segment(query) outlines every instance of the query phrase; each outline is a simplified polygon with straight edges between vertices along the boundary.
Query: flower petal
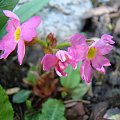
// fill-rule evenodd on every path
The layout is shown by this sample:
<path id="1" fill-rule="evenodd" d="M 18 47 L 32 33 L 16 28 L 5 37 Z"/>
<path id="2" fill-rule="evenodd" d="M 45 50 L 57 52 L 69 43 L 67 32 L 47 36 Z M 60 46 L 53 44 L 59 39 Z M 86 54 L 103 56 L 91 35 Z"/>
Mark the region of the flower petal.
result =
<path id="1" fill-rule="evenodd" d="M 46 54 L 43 58 L 41 62 L 42 65 L 43 63 L 43 70 L 47 71 L 51 70 L 49 69 L 56 66 L 55 65 L 57 64 L 57 59 L 55 55 L 50 54 Z"/>
<path id="2" fill-rule="evenodd" d="M 74 58 L 71 57 L 73 56 L 69 56 L 71 55 L 67 52 L 63 50 L 59 50 L 56 54 L 56 56 L 60 61 L 58 63 L 61 69 L 63 70 L 67 67 L 64 67 L 67 65 L 68 67 L 68 64 L 72 64 L 71 65 L 75 70 L 77 67 L 77 63 Z M 63 68 L 61 67 L 64 66 Z"/>
<path id="3" fill-rule="evenodd" d="M 101 72 L 101 73 L 105 74 L 105 72 L 106 72 L 104 67 L 100 67 L 102 68 L 97 68 L 97 71 Z"/>
<path id="4" fill-rule="evenodd" d="M 67 73 L 62 70 L 61 70 L 59 66 L 57 66 L 56 65 L 55 70 L 59 77 L 60 76 L 67 76 Z"/>
<path id="5" fill-rule="evenodd" d="M 3 12 L 7 17 L 15 19 L 19 21 L 20 21 L 19 17 L 14 13 L 8 10 L 3 10 Z"/>
<path id="6" fill-rule="evenodd" d="M 97 50 L 97 54 L 101 55 L 105 55 L 109 53 L 113 48 L 113 46 L 105 43 L 104 41 L 100 40 L 98 40 L 98 41 L 94 43 L 94 46 Z"/>
<path id="7" fill-rule="evenodd" d="M 113 39 L 113 36 L 107 34 L 103 34 L 105 35 L 102 35 L 101 40 L 102 40 L 106 43 L 110 44 L 114 44 L 115 42 L 111 39 Z"/>
<path id="8" fill-rule="evenodd" d="M 36 34 L 36 29 L 40 23 L 41 21 L 40 17 L 39 16 L 35 16 L 31 18 L 27 21 L 22 24 L 21 29 L 21 36 L 22 36 L 24 40 L 29 41 L 31 41 L 35 36 L 36 38 L 37 32 Z"/>
<path id="9" fill-rule="evenodd" d="M 74 34 L 70 37 L 70 41 L 72 45 L 73 46 L 80 45 L 84 43 L 85 43 L 86 38 L 85 37 L 84 35 L 77 33 L 78 34 Z"/>
<path id="10" fill-rule="evenodd" d="M 14 50 L 17 44 L 14 42 L 14 37 L 13 39 L 12 33 L 7 33 L 2 39 L 0 42 L 0 50 L 1 50 L 4 52 L 0 57 L 1 60 L 3 58 L 6 59 L 10 53 Z"/>
<path id="11" fill-rule="evenodd" d="M 73 46 L 68 48 L 68 52 L 76 62 L 78 62 L 86 58 L 86 56 L 88 49 L 88 45 L 86 44 L 80 44 L 82 45 Z"/>
<path id="12" fill-rule="evenodd" d="M 25 44 L 23 40 L 21 38 L 18 43 L 18 49 L 17 54 L 18 52 L 18 59 L 21 66 L 25 53 Z"/>
<path id="13" fill-rule="evenodd" d="M 56 57 L 62 62 L 64 62 L 68 59 L 72 59 L 72 58 L 69 54 L 69 53 L 63 50 L 59 50 L 58 52 L 57 50 Z"/>
<path id="14" fill-rule="evenodd" d="M 15 31 L 16 27 L 17 29 L 18 24 L 15 23 L 14 20 L 8 20 L 7 23 L 6 30 L 7 32 L 14 31 Z"/>
<path id="15" fill-rule="evenodd" d="M 8 20 L 7 24 L 8 22 L 8 24 L 6 28 L 7 31 L 10 31 L 11 29 L 11 25 L 13 29 L 13 27 L 17 28 L 17 26 L 20 26 L 20 20 L 18 16 L 14 13 L 8 10 L 3 10 L 3 13 L 8 17 L 12 19 Z"/>
<path id="16" fill-rule="evenodd" d="M 99 55 L 96 55 L 96 57 L 90 61 L 92 61 L 92 66 L 97 70 L 103 73 L 105 73 L 105 71 L 103 67 L 104 66 L 110 66 L 111 65 L 109 60 L 103 56 Z"/>
<path id="17" fill-rule="evenodd" d="M 67 62 L 63 62 L 59 61 L 58 64 L 59 68 L 63 71 L 68 67 L 68 63 Z"/>
<path id="18" fill-rule="evenodd" d="M 80 59 L 80 54 L 79 56 L 78 52 L 75 47 L 71 46 L 73 47 L 68 47 L 68 52 L 76 62 L 78 62 L 82 59 Z"/>
<path id="19" fill-rule="evenodd" d="M 83 80 L 85 80 L 86 83 L 90 83 L 92 78 L 92 72 L 93 70 L 90 64 L 90 61 L 84 60 L 81 66 L 80 71 L 81 76 Z"/>

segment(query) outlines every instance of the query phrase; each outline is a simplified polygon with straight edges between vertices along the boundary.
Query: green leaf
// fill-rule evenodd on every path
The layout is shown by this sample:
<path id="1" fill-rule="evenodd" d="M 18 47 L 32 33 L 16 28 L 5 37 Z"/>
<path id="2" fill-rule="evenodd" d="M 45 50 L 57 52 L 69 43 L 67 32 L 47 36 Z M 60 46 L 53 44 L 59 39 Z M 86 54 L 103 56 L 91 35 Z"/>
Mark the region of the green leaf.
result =
<path id="1" fill-rule="evenodd" d="M 41 114 L 39 112 L 38 114 L 32 115 L 25 115 L 25 120 L 41 120 L 39 118 Z"/>
<path id="2" fill-rule="evenodd" d="M 75 99 L 79 100 L 77 99 L 82 99 L 83 96 L 87 93 L 90 88 L 91 87 L 83 83 L 80 83 L 82 84 L 78 84 L 80 85 L 76 87 L 77 88 L 72 89 L 70 93 L 73 100 L 74 99 L 77 100 Z"/>
<path id="3" fill-rule="evenodd" d="M 26 81 L 32 85 L 36 85 L 37 83 L 37 79 L 36 74 L 35 74 L 38 69 L 38 66 L 31 66 L 29 72 L 28 70 L 27 76 L 25 80 L 28 80 Z"/>
<path id="4" fill-rule="evenodd" d="M 3 14 L 2 10 L 12 10 L 18 2 L 20 0 L 0 0 L 0 33 L 1 31 L 1 30 L 5 25 L 8 18 Z"/>
<path id="5" fill-rule="evenodd" d="M 23 5 L 17 10 L 15 12 L 20 18 L 21 22 L 23 22 L 32 16 L 37 12 L 41 10 L 44 6 L 48 4 L 49 0 L 32 0 L 32 1 L 27 3 Z"/>
<path id="6" fill-rule="evenodd" d="M 35 71 L 38 70 L 38 66 L 31 65 L 30 69 L 31 71 Z"/>
<path id="7" fill-rule="evenodd" d="M 48 99 L 42 106 L 42 113 L 41 114 L 39 113 L 32 116 L 27 116 L 29 115 L 25 116 L 25 120 L 66 120 L 64 116 L 65 108 L 63 103 L 62 102 L 62 101 L 55 99 Z"/>
<path id="8" fill-rule="evenodd" d="M 67 73 L 68 74 L 67 77 L 60 77 L 60 82 L 62 85 L 63 86 L 68 89 L 72 89 L 78 86 L 80 82 L 81 79 L 80 74 L 80 67 L 81 63 L 78 63 L 78 66 L 76 70 L 72 70 L 74 69 L 70 66 L 67 66 L 69 67 L 65 70 Z"/>
<path id="9" fill-rule="evenodd" d="M 20 91 L 13 96 L 13 102 L 16 103 L 22 103 L 26 101 L 31 93 L 31 91 L 27 90 L 22 90 Z"/>
<path id="10" fill-rule="evenodd" d="M 42 107 L 44 107 L 42 109 L 42 113 L 39 120 L 65 120 L 64 115 L 65 109 L 64 104 L 60 101 L 56 99 L 48 99 L 48 101 L 44 103 Z"/>
<path id="11" fill-rule="evenodd" d="M 32 109 L 32 102 L 30 100 L 26 100 L 26 105 L 27 109 Z"/>
<path id="12" fill-rule="evenodd" d="M 35 85 L 36 85 L 37 81 L 36 76 L 32 71 L 29 71 L 27 75 L 27 78 L 26 79 L 30 84 Z"/>
<path id="13" fill-rule="evenodd" d="M 13 120 L 14 113 L 13 110 L 12 106 L 9 101 L 8 97 L 4 89 L 0 86 L 0 120 Z"/>
<path id="14" fill-rule="evenodd" d="M 2 39 L 2 37 L 6 34 L 6 30 L 5 29 L 6 25 L 1 29 L 0 34 L 0 39 Z"/>

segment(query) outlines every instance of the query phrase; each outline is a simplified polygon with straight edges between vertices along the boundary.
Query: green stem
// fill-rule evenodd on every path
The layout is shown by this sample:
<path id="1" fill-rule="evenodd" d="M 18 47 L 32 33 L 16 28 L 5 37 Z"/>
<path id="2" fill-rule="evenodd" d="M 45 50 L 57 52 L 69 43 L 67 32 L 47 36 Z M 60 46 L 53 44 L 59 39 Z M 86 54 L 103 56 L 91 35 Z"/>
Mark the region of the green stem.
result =
<path id="1" fill-rule="evenodd" d="M 59 49 L 64 47 L 68 47 L 72 45 L 68 42 L 64 42 L 59 44 L 54 48 Z"/>
<path id="2" fill-rule="evenodd" d="M 45 41 L 41 40 L 38 38 L 36 38 L 36 43 L 40 44 L 44 47 L 47 47 L 47 43 Z"/>

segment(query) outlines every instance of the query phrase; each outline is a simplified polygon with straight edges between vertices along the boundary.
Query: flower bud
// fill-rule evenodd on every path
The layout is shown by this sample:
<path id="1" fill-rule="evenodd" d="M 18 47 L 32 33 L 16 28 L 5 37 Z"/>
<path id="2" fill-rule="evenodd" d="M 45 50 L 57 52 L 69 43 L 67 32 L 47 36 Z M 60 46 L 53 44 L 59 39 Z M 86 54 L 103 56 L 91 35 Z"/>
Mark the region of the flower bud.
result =
<path id="1" fill-rule="evenodd" d="M 54 37 L 54 33 L 49 33 L 46 39 L 47 42 L 49 47 L 52 48 L 54 48 L 57 44 L 57 40 L 55 36 Z"/>

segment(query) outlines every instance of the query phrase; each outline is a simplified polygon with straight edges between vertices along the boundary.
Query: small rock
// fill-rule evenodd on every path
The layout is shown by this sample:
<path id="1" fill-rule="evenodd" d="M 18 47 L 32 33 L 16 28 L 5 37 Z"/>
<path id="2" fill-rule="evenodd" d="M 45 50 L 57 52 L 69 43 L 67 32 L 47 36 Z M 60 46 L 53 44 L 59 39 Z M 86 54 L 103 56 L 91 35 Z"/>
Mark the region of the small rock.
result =
<path id="1" fill-rule="evenodd" d="M 16 93 L 21 89 L 17 87 L 13 87 L 15 88 L 10 88 L 6 90 L 7 95 L 11 95 Z"/>
<path id="2" fill-rule="evenodd" d="M 96 104 L 93 111 L 92 116 L 92 120 L 102 120 L 103 116 L 104 115 L 107 108 L 108 108 L 109 104 L 108 102 L 101 102 L 97 104 Z"/>
<path id="3" fill-rule="evenodd" d="M 110 0 L 110 4 L 113 5 L 118 6 L 119 8 L 120 4 L 120 0 Z"/>
<path id="4" fill-rule="evenodd" d="M 48 6 L 38 13 L 38 15 L 40 15 L 42 19 L 42 23 L 39 28 L 38 30 L 39 32 L 39 36 L 44 38 L 45 36 L 51 32 L 55 33 L 55 36 L 57 36 L 59 40 L 59 42 L 63 42 L 61 41 L 65 40 L 69 39 L 70 36 L 75 33 L 79 33 L 82 28 L 84 24 L 85 20 L 82 19 L 84 15 L 84 12 L 91 9 L 92 8 L 92 4 L 90 0 L 75 0 L 77 1 L 71 0 L 50 0 Z"/>
<path id="5" fill-rule="evenodd" d="M 79 102 L 74 108 L 75 112 L 79 114 L 78 115 L 82 116 L 86 115 L 85 114 L 83 103 Z"/>
<path id="6" fill-rule="evenodd" d="M 107 14 L 113 12 L 117 12 L 118 8 L 117 10 L 117 7 L 103 6 L 99 6 L 101 7 L 97 7 L 85 12 L 84 18 L 87 18 L 85 19 L 95 16 L 100 16 L 104 14 Z"/>
<path id="7" fill-rule="evenodd" d="M 108 109 L 105 115 L 104 114 L 104 118 L 106 118 L 110 120 L 120 120 L 120 109 L 116 108 L 111 108 L 113 109 Z"/>
<path id="8" fill-rule="evenodd" d="M 119 18 L 116 23 L 114 32 L 117 34 L 120 34 L 120 18 Z"/>
<path id="9" fill-rule="evenodd" d="M 79 118 L 80 119 L 81 117 L 81 120 L 82 120 L 83 116 L 84 118 L 85 112 L 84 107 L 82 102 L 78 102 L 76 105 L 68 109 L 67 110 L 67 114 L 68 120 L 69 120 L 70 117 L 70 120 L 73 118 L 74 120 L 76 117 L 76 120 Z"/>

